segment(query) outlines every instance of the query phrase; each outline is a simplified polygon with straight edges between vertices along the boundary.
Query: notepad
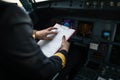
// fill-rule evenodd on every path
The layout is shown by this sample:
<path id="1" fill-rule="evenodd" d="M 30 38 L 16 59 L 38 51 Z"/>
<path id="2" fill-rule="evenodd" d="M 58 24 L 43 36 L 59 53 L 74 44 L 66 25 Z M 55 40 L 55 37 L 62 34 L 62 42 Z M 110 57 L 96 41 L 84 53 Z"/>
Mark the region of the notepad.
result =
<path id="1" fill-rule="evenodd" d="M 72 36 L 75 31 L 75 29 L 72 29 L 63 25 L 61 25 L 57 23 L 52 27 L 58 28 L 55 30 L 58 32 L 57 35 L 55 35 L 53 39 L 49 41 L 47 40 L 42 40 L 38 41 L 38 44 L 40 47 L 45 56 L 50 57 L 56 53 L 59 49 L 61 47 L 62 39 L 62 38 L 64 34 L 67 40 Z M 54 35 L 50 35 L 48 36 L 52 36 Z"/>

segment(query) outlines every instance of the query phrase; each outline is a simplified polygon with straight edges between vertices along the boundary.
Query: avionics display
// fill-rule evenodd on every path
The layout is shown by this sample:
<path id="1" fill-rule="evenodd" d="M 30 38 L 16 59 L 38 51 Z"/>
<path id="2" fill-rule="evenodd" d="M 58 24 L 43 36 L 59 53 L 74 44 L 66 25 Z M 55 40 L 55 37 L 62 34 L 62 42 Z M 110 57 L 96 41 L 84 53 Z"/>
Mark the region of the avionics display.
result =
<path id="1" fill-rule="evenodd" d="M 110 40 L 110 35 L 111 35 L 110 31 L 103 31 L 102 34 L 102 38 L 105 40 Z"/>
<path id="2" fill-rule="evenodd" d="M 114 40 L 116 42 L 120 42 L 120 24 L 118 24 L 116 31 L 115 37 Z"/>
<path id="3" fill-rule="evenodd" d="M 68 27 L 71 28 L 75 28 L 75 25 L 74 27 L 75 23 L 74 22 L 76 21 L 69 19 L 63 19 L 62 23 L 63 25 Z"/>
<path id="4" fill-rule="evenodd" d="M 70 28 L 74 28 L 75 30 L 75 20 L 64 18 L 53 18 L 53 20 L 52 18 L 50 22 L 52 26 L 57 23 L 61 24 L 62 25 L 66 26 Z"/>
<path id="5" fill-rule="evenodd" d="M 82 21 L 78 22 L 77 35 L 82 37 L 86 37 L 90 38 L 92 34 L 93 24 L 88 22 L 80 22 Z"/>
<path id="6" fill-rule="evenodd" d="M 118 45 L 114 45 L 113 44 L 111 53 L 110 58 L 110 64 L 114 64 L 115 65 L 120 66 L 120 46 Z"/>

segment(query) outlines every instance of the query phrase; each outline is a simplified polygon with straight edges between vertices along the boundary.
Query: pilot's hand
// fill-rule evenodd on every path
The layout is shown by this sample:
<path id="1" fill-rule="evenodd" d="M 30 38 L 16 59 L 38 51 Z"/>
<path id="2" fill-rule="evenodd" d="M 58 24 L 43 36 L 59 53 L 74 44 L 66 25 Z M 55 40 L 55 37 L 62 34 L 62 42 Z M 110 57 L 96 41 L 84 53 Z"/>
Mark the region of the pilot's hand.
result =
<path id="1" fill-rule="evenodd" d="M 66 39 L 64 35 L 62 38 L 62 41 L 60 50 L 64 50 L 68 52 L 69 50 L 70 44 Z"/>
<path id="2" fill-rule="evenodd" d="M 47 35 L 52 35 L 50 34 L 55 35 L 57 34 L 57 31 L 53 31 L 53 30 L 57 29 L 53 27 L 49 27 L 49 28 L 38 31 L 36 31 L 35 36 L 37 39 L 46 40 L 52 40 L 53 38 L 53 36 L 49 36 Z"/>

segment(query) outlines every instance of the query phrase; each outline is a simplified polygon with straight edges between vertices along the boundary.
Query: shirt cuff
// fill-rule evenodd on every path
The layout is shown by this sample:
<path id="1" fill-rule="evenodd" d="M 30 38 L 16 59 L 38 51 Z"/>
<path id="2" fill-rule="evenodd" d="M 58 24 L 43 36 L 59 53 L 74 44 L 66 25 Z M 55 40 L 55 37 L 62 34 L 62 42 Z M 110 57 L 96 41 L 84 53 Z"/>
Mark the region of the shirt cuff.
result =
<path id="1" fill-rule="evenodd" d="M 64 68 L 66 64 L 68 55 L 66 51 L 65 50 L 61 50 L 55 54 L 54 55 L 54 56 L 58 56 L 61 60 L 62 62 L 62 67 Z"/>

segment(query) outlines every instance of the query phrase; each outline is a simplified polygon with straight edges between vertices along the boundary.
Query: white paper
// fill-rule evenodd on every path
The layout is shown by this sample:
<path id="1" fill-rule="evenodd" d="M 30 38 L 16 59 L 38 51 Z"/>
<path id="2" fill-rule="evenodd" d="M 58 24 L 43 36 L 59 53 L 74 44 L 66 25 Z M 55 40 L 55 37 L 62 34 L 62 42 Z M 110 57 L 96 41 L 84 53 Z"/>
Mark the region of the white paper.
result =
<path id="1" fill-rule="evenodd" d="M 68 40 L 75 31 L 74 29 L 71 29 L 67 27 L 56 23 L 54 27 L 58 29 L 56 31 L 58 32 L 56 36 L 55 34 L 55 36 L 51 41 L 43 40 L 38 41 L 38 44 L 43 52 L 47 57 L 50 57 L 58 51 L 61 46 L 62 38 L 64 34 L 67 40 Z"/>

